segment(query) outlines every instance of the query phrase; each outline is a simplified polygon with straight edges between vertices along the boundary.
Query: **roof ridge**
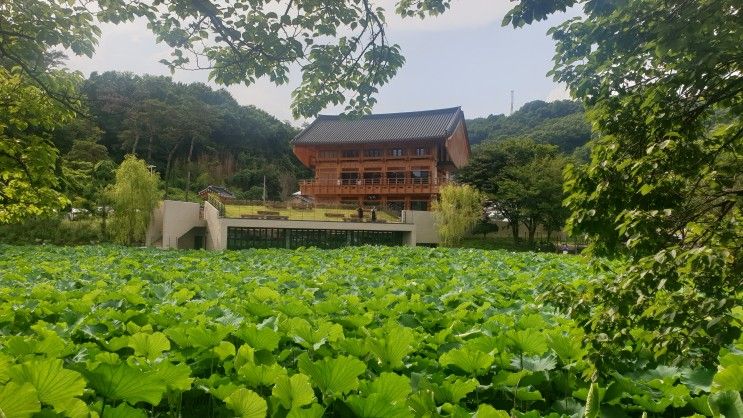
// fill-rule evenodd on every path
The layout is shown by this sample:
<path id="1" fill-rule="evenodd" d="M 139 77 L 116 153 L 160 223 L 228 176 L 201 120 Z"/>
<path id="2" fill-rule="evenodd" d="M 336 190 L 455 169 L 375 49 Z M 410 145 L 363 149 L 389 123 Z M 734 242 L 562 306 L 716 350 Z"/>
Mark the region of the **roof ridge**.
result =
<path id="1" fill-rule="evenodd" d="M 350 143 L 374 142 L 392 140 L 414 139 L 425 140 L 440 139 L 452 135 L 459 121 L 464 118 L 461 106 L 447 108 L 391 113 L 386 113 L 355 116 L 345 115 L 320 115 L 291 140 L 291 144 Z"/>
<path id="2" fill-rule="evenodd" d="M 456 106 L 454 107 L 444 108 L 424 110 L 401 112 L 377 113 L 357 116 L 345 115 L 341 114 L 337 115 L 333 115 L 319 114 L 315 120 L 322 118 L 325 119 L 332 119 L 347 118 L 351 120 L 356 119 L 361 119 L 385 117 L 396 116 L 402 116 L 421 115 L 437 113 L 446 113 L 458 111 L 461 111 L 461 106 Z"/>

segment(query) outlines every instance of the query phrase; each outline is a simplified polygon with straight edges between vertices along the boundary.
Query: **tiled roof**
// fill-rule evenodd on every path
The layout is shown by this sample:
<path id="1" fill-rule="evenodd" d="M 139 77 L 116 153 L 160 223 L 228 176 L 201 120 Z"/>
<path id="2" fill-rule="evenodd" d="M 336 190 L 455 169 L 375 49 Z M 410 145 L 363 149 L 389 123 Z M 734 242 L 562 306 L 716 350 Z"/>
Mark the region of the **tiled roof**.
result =
<path id="1" fill-rule="evenodd" d="M 199 194 L 211 193 L 215 193 L 223 197 L 229 197 L 233 198 L 236 196 L 226 188 L 221 186 L 212 185 L 208 185 L 205 189 L 200 191 Z"/>
<path id="2" fill-rule="evenodd" d="M 368 143 L 407 140 L 439 139 L 450 137 L 460 121 L 464 119 L 460 106 L 453 108 L 413 112 L 368 115 L 356 118 L 343 116 L 319 115 L 316 120 L 293 139 L 291 143 L 297 145 L 308 144 Z"/>

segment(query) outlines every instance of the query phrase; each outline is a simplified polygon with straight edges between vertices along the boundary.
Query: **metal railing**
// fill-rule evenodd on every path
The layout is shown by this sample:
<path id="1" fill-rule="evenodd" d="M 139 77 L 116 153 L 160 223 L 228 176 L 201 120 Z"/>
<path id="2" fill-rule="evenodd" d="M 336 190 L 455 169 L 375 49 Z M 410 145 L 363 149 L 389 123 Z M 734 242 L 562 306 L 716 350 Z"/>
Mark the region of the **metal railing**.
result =
<path id="1" fill-rule="evenodd" d="M 382 194 L 387 195 L 409 195 L 413 194 L 426 195 L 437 194 L 440 186 L 448 182 L 446 178 L 383 178 L 365 179 L 317 179 L 300 181 L 300 190 L 303 195 L 312 196 L 335 195 L 333 196 L 370 195 Z"/>
<path id="2" fill-rule="evenodd" d="M 224 211 L 220 210 L 220 216 L 230 218 L 273 220 L 294 220 L 317 221 L 352 222 L 402 223 L 401 214 L 402 208 L 394 204 L 367 204 L 362 207 L 363 211 L 362 217 L 359 217 L 359 204 L 349 204 L 327 203 L 259 201 L 251 200 L 223 199 L 221 203 Z M 372 219 L 372 207 L 376 212 L 376 219 Z"/>
<path id="3" fill-rule="evenodd" d="M 332 186 L 357 186 L 380 185 L 384 186 L 389 185 L 399 186 L 410 185 L 442 185 L 451 180 L 443 178 L 419 177 L 421 178 L 375 178 L 343 179 L 318 179 L 302 180 L 299 182 L 300 186 L 307 185 Z"/>

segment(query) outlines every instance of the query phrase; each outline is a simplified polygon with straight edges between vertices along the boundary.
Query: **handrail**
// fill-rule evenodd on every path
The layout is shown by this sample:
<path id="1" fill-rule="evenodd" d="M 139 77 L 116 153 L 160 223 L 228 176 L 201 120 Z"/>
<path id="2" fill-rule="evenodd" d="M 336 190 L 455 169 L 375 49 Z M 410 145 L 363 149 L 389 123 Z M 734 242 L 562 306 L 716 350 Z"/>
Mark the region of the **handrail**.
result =
<path id="1" fill-rule="evenodd" d="M 385 186 L 389 185 L 394 186 L 417 185 L 442 185 L 450 180 L 446 178 L 407 178 L 403 179 L 387 178 L 376 178 L 374 179 L 316 179 L 300 180 L 299 185 L 304 186 Z"/>

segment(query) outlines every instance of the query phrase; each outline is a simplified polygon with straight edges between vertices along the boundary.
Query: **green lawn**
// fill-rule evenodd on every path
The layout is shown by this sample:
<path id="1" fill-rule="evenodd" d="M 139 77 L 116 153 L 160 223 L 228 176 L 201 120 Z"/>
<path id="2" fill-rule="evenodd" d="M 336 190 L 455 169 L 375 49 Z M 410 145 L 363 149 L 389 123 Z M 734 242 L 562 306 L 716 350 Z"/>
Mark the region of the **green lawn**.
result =
<path id="1" fill-rule="evenodd" d="M 243 215 L 258 215 L 260 211 L 278 212 L 279 216 L 286 216 L 291 220 L 333 221 L 343 221 L 343 218 L 339 217 L 327 216 L 327 214 L 337 214 L 356 219 L 357 215 L 356 209 L 350 208 L 314 208 L 305 210 L 286 208 L 279 209 L 264 205 L 225 205 L 226 217 L 233 218 L 239 218 Z M 381 211 L 377 211 L 377 219 L 389 222 L 399 222 L 399 218 L 393 216 Z M 370 216 L 370 212 L 366 209 L 365 214 L 366 217 Z"/>

